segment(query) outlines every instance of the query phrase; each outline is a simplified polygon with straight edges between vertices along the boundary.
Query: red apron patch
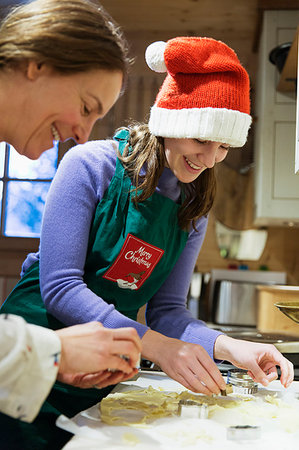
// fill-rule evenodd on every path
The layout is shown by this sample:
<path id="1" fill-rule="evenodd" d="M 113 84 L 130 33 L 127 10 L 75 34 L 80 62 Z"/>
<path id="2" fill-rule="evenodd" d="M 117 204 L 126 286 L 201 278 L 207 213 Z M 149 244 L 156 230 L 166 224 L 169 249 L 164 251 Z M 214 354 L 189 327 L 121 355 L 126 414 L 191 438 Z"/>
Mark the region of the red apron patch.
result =
<path id="1" fill-rule="evenodd" d="M 138 238 L 130 234 L 128 234 L 120 252 L 117 258 L 113 264 L 103 276 L 103 278 L 117 283 L 120 288 L 125 289 L 138 290 L 150 275 L 161 258 L 164 252 L 165 251 L 149 244 Z"/>

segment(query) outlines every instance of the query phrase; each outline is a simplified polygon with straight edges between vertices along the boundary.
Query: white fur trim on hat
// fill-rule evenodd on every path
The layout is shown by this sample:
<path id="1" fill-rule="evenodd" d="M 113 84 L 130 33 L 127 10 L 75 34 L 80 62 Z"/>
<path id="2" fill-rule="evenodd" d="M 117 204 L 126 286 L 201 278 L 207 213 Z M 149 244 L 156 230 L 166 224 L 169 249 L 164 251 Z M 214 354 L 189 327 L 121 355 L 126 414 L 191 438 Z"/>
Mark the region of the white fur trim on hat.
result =
<path id="1" fill-rule="evenodd" d="M 164 59 L 164 53 L 166 45 L 166 42 L 162 41 L 158 41 L 149 45 L 146 50 L 145 55 L 146 62 L 150 69 L 156 72 L 161 73 L 167 72 L 167 70 Z"/>
<path id="2" fill-rule="evenodd" d="M 150 113 L 149 128 L 152 134 L 163 137 L 176 138 L 193 138 L 224 143 L 234 147 L 240 147 L 244 145 L 246 141 L 248 132 L 252 119 L 250 115 L 235 110 L 231 110 L 223 108 L 213 108 L 209 107 L 205 108 L 175 109 L 169 109 L 153 106 Z"/>

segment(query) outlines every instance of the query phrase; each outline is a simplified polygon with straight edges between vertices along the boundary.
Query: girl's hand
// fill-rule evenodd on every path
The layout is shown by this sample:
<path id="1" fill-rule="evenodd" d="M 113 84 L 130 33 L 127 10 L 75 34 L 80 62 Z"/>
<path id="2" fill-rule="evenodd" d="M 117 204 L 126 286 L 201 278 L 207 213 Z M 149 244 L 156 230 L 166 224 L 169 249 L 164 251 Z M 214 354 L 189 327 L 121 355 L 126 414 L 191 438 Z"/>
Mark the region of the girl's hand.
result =
<path id="1" fill-rule="evenodd" d="M 288 360 L 278 351 L 274 345 L 238 340 L 221 334 L 216 340 L 214 348 L 214 357 L 217 359 L 223 359 L 229 361 L 237 367 L 247 370 L 248 374 L 253 378 L 253 380 L 266 386 L 273 380 L 278 378 L 277 367 L 275 366 L 279 366 L 281 370 L 281 375 L 280 380 L 282 385 L 287 388 L 293 380 L 294 374 L 293 364 Z"/>
<path id="2" fill-rule="evenodd" d="M 145 333 L 142 339 L 143 349 L 143 356 L 159 365 L 164 372 L 190 390 L 194 392 L 199 392 L 208 395 L 217 394 L 226 388 L 225 382 L 217 366 L 202 346 L 181 341 L 177 339 L 169 338 L 159 333 L 150 330 Z"/>

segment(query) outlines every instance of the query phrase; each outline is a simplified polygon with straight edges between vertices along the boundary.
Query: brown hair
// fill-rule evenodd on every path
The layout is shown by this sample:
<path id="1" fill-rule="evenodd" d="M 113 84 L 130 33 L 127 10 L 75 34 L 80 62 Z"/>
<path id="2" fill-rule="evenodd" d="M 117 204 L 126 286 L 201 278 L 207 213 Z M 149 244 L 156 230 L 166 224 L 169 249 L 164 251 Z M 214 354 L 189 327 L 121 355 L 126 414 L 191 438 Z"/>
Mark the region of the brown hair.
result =
<path id="1" fill-rule="evenodd" d="M 67 74 L 95 69 L 118 70 L 122 71 L 125 77 L 130 62 L 127 55 L 127 43 L 119 29 L 108 14 L 96 0 L 34 0 L 11 10 L 0 26 L 0 69 L 5 67 L 16 66 L 29 60 L 33 60 L 40 64 L 44 63 L 49 65 L 61 74 Z"/>
<path id="2" fill-rule="evenodd" d="M 132 180 L 133 181 L 135 194 L 132 200 L 136 205 L 150 197 L 154 192 L 158 184 L 159 179 L 165 167 L 166 162 L 163 138 L 154 136 L 150 132 L 147 124 L 135 124 L 130 127 L 130 141 L 122 155 L 118 154 L 118 156 Z M 201 217 L 207 215 L 213 204 L 216 192 L 216 180 L 214 168 L 210 169 L 206 169 L 196 180 L 191 183 L 181 183 L 181 186 L 184 200 L 179 210 L 178 215 L 179 226 L 184 229 L 189 231 L 191 224 L 196 231 L 195 222 Z M 146 164 L 146 172 L 144 176 L 140 174 L 141 170 Z M 133 149 L 129 153 L 129 144 Z"/>

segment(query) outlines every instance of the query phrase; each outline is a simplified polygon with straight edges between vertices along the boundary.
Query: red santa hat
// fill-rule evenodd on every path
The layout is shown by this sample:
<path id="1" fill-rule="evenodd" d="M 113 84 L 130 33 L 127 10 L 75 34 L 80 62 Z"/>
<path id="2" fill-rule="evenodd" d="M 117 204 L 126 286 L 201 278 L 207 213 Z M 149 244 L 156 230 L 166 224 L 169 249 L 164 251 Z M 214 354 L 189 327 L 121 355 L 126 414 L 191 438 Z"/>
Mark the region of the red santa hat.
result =
<path id="1" fill-rule="evenodd" d="M 241 64 L 235 52 L 224 43 L 210 38 L 190 37 L 178 37 L 165 42 L 155 42 L 146 49 L 146 61 L 150 68 L 157 72 L 167 72 L 167 75 L 161 87 L 150 113 L 149 128 L 152 134 L 157 136 L 179 138 L 195 138 L 228 144 L 233 147 L 242 147 L 245 143 L 251 122 L 250 109 L 250 86 L 248 74 Z"/>

